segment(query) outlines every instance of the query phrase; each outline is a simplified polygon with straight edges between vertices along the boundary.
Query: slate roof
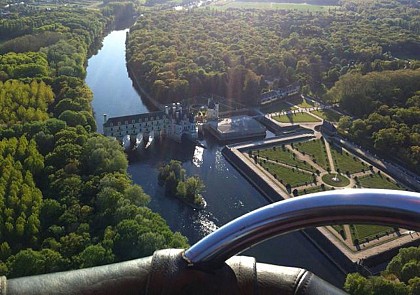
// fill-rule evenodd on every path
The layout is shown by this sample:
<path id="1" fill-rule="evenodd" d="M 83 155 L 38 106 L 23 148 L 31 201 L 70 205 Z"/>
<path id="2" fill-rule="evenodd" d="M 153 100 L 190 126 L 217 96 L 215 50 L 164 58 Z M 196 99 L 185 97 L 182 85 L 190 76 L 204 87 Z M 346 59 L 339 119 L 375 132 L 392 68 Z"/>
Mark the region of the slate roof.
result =
<path id="1" fill-rule="evenodd" d="M 132 115 L 117 117 L 108 118 L 106 122 L 103 125 L 103 127 L 111 127 L 112 122 L 113 126 L 117 126 L 120 121 L 122 125 L 125 124 L 125 121 L 128 121 L 128 124 L 132 124 L 133 119 L 137 123 L 138 123 L 140 119 L 145 119 L 145 118 L 149 119 L 152 117 L 155 119 L 158 115 L 161 120 L 164 116 L 166 116 L 164 111 L 156 111 L 158 112 L 153 112 L 140 114 Z"/>

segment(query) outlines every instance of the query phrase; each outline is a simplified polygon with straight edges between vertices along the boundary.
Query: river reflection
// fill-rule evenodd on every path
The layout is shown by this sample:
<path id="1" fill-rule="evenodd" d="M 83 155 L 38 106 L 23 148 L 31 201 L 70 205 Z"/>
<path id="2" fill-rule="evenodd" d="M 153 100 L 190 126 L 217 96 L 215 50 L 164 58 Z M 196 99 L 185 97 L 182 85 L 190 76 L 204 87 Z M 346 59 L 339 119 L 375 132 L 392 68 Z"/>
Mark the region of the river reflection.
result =
<path id="1" fill-rule="evenodd" d="M 192 160 L 193 164 L 197 167 L 201 167 L 201 166 L 203 163 L 203 156 L 204 148 L 199 146 L 196 146 L 194 152 L 193 158 Z"/>
<path id="2" fill-rule="evenodd" d="M 147 149 L 129 155 L 129 166 L 128 171 L 134 182 L 142 186 L 145 192 L 151 196 L 150 208 L 163 216 L 172 230 L 177 231 L 188 237 L 190 244 L 194 243 L 218 228 L 237 217 L 268 204 L 267 200 L 226 161 L 221 152 L 221 147 L 212 138 L 206 138 L 202 143 L 206 148 L 178 144 L 164 139 L 158 139 Z M 95 117 L 99 128 L 103 122 L 102 113 L 112 116 L 121 116 L 136 113 L 143 113 L 148 111 L 133 87 L 125 66 L 125 39 L 126 31 L 114 31 L 105 38 L 102 49 L 96 55 L 89 59 L 86 81 L 94 94 L 93 106 L 96 113 Z M 337 285 L 342 285 L 345 276 L 312 244 L 301 233 L 296 232 L 263 243 L 244 253 L 255 257 L 260 262 L 302 267 L 312 271 L 329 281 Z M 163 189 L 157 182 L 158 168 L 172 159 L 179 160 L 189 176 L 198 175 L 206 185 L 203 195 L 207 203 L 207 207 L 203 210 L 196 210 L 186 205 L 175 198 L 166 196 Z"/>
<path id="3" fill-rule="evenodd" d="M 202 142 L 207 148 L 202 150 L 200 165 L 196 165 L 196 158 L 197 148 L 193 146 L 183 145 L 166 140 L 162 140 L 151 149 L 138 154 L 131 154 L 129 158 L 130 162 L 129 171 L 134 181 L 142 186 L 151 197 L 150 208 L 159 213 L 166 219 L 172 230 L 179 231 L 189 239 L 191 245 L 226 223 L 257 208 L 267 205 L 268 201 L 228 163 L 221 153 L 221 147 L 210 138 Z M 305 236 L 297 232 L 276 238 L 258 245 L 243 254 L 256 257 L 259 262 L 301 267 L 311 270 L 320 276 L 337 285 L 341 285 L 344 277 L 331 262 L 326 259 L 313 244 L 308 241 Z M 202 194 L 206 200 L 208 206 L 203 210 L 197 210 L 190 207 L 173 197 L 165 196 L 164 191 L 157 183 L 158 168 L 169 161 L 175 159 L 181 161 L 189 176 L 194 175 L 199 175 L 207 186 Z"/>

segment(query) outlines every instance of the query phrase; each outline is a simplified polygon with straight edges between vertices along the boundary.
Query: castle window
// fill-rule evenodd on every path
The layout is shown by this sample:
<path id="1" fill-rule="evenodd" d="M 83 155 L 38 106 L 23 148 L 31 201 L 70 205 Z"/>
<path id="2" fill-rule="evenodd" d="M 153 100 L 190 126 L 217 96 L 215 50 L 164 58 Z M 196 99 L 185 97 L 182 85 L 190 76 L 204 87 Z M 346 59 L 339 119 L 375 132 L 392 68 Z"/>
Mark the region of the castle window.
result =
<path id="1" fill-rule="evenodd" d="M 135 124 L 135 120 L 132 120 L 132 124 Z M 134 128 L 134 125 L 133 126 Z"/>

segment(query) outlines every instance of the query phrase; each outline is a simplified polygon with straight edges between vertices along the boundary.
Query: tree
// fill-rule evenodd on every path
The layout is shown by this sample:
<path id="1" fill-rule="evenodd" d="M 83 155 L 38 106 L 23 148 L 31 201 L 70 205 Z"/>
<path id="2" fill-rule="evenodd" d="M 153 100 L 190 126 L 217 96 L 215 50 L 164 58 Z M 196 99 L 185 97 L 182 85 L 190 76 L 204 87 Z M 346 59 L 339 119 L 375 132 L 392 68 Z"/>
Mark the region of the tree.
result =
<path id="1" fill-rule="evenodd" d="M 129 200 L 131 201 L 131 203 L 136 205 L 137 206 L 146 206 L 150 201 L 150 196 L 146 194 L 140 186 L 136 185 L 133 185 L 129 187 L 124 191 L 124 197 Z"/>
<path id="2" fill-rule="evenodd" d="M 107 264 L 114 262 L 114 256 L 111 251 L 106 249 L 102 246 L 98 244 L 96 245 L 91 245 L 84 249 L 78 256 L 77 260 L 79 261 L 81 269 L 82 268 L 84 268 L 96 266 Z"/>
<path id="3" fill-rule="evenodd" d="M 128 166 L 128 162 L 122 148 L 117 141 L 101 136 L 97 136 L 89 139 L 83 147 L 81 155 L 82 167 L 82 171 L 87 175 L 91 174 L 96 175 L 103 174 L 101 173 L 125 172 Z"/>
<path id="4" fill-rule="evenodd" d="M 368 285 L 367 287 L 368 280 L 361 275 L 357 273 L 347 274 L 346 280 L 344 285 L 344 289 L 348 292 L 353 295 L 362 295 L 369 294 L 368 289 Z"/>
<path id="5" fill-rule="evenodd" d="M 30 275 L 41 274 L 45 272 L 45 264 L 46 262 L 44 256 L 40 252 L 29 249 L 25 249 L 27 250 L 22 250 L 18 252 L 15 256 L 10 256 L 8 260 L 7 259 L 7 264 L 9 271 L 8 277 L 12 278 L 16 277 L 20 277 Z"/>

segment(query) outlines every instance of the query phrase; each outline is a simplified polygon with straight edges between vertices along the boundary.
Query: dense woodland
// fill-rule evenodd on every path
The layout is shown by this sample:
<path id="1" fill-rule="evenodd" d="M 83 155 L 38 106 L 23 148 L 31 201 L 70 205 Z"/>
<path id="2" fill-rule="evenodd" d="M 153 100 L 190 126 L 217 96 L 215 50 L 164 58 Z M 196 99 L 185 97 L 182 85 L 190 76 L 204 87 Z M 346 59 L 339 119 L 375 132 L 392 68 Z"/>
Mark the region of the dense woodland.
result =
<path id="1" fill-rule="evenodd" d="M 393 295 L 404 294 L 415 295 L 420 294 L 420 248 L 418 247 L 402 248 L 397 255 L 392 259 L 380 276 L 366 278 L 359 274 L 358 273 L 350 274 L 347 277 L 344 288 L 351 295 Z"/>
<path id="2" fill-rule="evenodd" d="M 367 7 L 358 11 L 342 9 L 332 9 L 327 12 L 312 12 L 277 10 L 235 10 L 219 11 L 215 8 L 199 9 L 179 12 L 169 11 L 150 12 L 141 17 L 131 29 L 127 46 L 127 58 L 129 67 L 142 83 L 146 92 L 159 101 L 164 103 L 206 93 L 213 93 L 251 105 L 258 104 L 260 93 L 271 88 L 282 87 L 297 81 L 301 83 L 305 93 L 312 93 L 321 96 L 344 74 L 351 71 L 357 71 L 364 74 L 374 70 L 390 70 L 420 67 L 420 62 L 395 59 L 396 57 L 409 56 L 419 57 L 420 47 L 420 9 L 395 4 L 395 7 Z"/>
<path id="3" fill-rule="evenodd" d="M 22 12 L 16 12 L 12 17 L 0 20 L 0 147 L 0 274 L 15 277 L 97 265 L 150 255 L 157 249 L 171 247 L 180 248 L 188 246 L 186 238 L 177 233 L 173 233 L 161 217 L 146 207 L 150 197 L 144 193 L 141 187 L 133 184 L 126 171 L 128 163 L 126 157 L 118 143 L 95 133 L 96 127 L 91 106 L 92 94 L 84 82 L 86 60 L 104 34 L 106 27 L 112 24 L 116 14 L 125 14 L 129 6 L 117 4 L 104 7 L 103 12 L 80 9 L 57 9 L 49 11 L 25 8 Z"/>
<path id="4" fill-rule="evenodd" d="M 100 10 L 56 8 L 49 10 L 19 5 L 9 9 L 12 13 L 0 21 L 0 275 L 14 277 L 98 265 L 152 254 L 155 249 L 170 247 L 183 248 L 187 246 L 187 239 L 180 234 L 171 232 L 165 221 L 146 207 L 149 198 L 139 186 L 133 185 L 127 173 L 127 160 L 118 143 L 97 134 L 91 106 L 92 94 L 84 82 L 87 57 L 95 51 L 107 27 L 119 18 L 130 17 L 139 2 L 105 1 Z M 299 82 L 303 92 L 318 96 L 330 102 L 337 102 L 349 115 L 340 120 L 339 129 L 346 136 L 385 153 L 390 151 L 415 170 L 420 168 L 420 78 L 420 12 L 415 0 L 363 0 L 315 1 L 321 4 L 338 4 L 342 6 L 325 12 L 241 10 L 221 11 L 209 8 L 178 12 L 147 10 L 131 29 L 127 46 L 127 62 L 133 74 L 141 81 L 145 92 L 162 103 L 175 101 L 205 93 L 212 93 L 249 105 L 257 105 L 261 92 Z M 391 262 L 382 278 L 366 279 L 358 275 L 349 276 L 345 288 L 354 294 L 395 294 L 383 292 L 396 288 L 404 294 L 418 294 L 419 250 L 408 250 Z M 187 195 L 187 186 L 178 183 L 173 189 Z M 144 1 L 148 8 L 168 1 Z M 4 6 L 8 1 L 0 0 Z"/>
<path id="5" fill-rule="evenodd" d="M 317 96 L 331 103 L 339 103 L 341 109 L 351 116 L 343 118 L 341 132 L 353 140 L 368 146 L 380 153 L 387 153 L 390 147 L 396 160 L 420 173 L 419 110 L 418 96 L 420 89 L 419 76 L 420 60 L 420 9 L 411 1 L 373 0 L 367 1 L 343 0 L 341 9 L 333 8 L 326 12 L 313 12 L 278 10 L 233 10 L 221 11 L 211 8 L 179 12 L 171 11 L 145 14 L 131 29 L 127 46 L 128 65 L 147 93 L 160 102 L 165 103 L 207 93 L 211 93 L 252 106 L 258 104 L 261 93 L 297 82 L 301 84 L 303 93 Z M 371 120 L 383 120 L 376 123 Z"/>
<path id="6" fill-rule="evenodd" d="M 413 170 L 420 174 L 420 69 L 415 70 L 404 70 L 373 72 L 363 75 L 359 73 L 351 73 L 343 75 L 327 95 L 332 99 L 338 99 L 342 108 L 356 117 L 345 116 L 340 119 L 338 127 L 343 134 L 366 147 L 373 148 L 385 157 L 391 157 L 395 160 L 402 161 Z"/>

